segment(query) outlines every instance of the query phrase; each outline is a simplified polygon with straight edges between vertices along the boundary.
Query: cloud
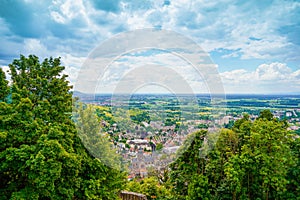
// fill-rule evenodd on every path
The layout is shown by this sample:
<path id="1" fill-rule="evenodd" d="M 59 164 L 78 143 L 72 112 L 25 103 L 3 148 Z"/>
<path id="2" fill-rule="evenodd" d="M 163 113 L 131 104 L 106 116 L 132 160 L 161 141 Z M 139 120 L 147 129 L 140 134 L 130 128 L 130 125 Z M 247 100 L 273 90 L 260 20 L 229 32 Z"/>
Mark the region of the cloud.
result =
<path id="1" fill-rule="evenodd" d="M 13 2 L 9 1 L 0 1 L 0 16 L 7 24 L 10 30 L 15 34 L 19 36 L 28 38 L 33 37 L 39 37 L 43 36 L 46 31 L 45 23 L 40 19 L 42 19 L 48 16 L 44 13 L 47 13 L 47 4 L 46 0 L 44 5 L 40 2 L 27 2 L 19 0 Z"/>
<path id="2" fill-rule="evenodd" d="M 292 73 L 292 77 L 293 77 L 299 81 L 300 81 L 300 70 L 298 70 Z"/>
<path id="3" fill-rule="evenodd" d="M 68 24 L 76 22 L 76 23 L 78 27 L 83 26 L 87 23 L 86 20 L 86 15 L 87 13 L 84 6 L 82 1 L 81 0 L 73 1 L 68 0 L 60 3 L 56 2 L 55 4 L 50 7 L 50 15 L 52 19 L 56 22 L 60 24 Z"/>
<path id="4" fill-rule="evenodd" d="M 42 44 L 40 40 L 36 39 L 25 39 L 24 42 L 24 51 L 28 54 L 33 54 L 38 55 L 43 58 L 48 56 L 47 54 L 48 52 L 47 47 L 46 47 Z"/>
<path id="5" fill-rule="evenodd" d="M 201 44 L 208 52 L 220 49 L 226 49 L 238 52 L 232 56 L 240 55 L 242 59 L 249 59 L 256 58 L 260 59 L 271 58 L 275 56 L 278 58 L 286 58 L 291 56 L 290 52 L 294 51 L 288 51 L 298 46 L 284 34 L 277 33 L 280 27 L 293 23 L 297 23 L 290 13 L 297 13 L 300 8 L 298 3 L 288 1 L 279 3 L 274 3 L 266 4 L 254 2 L 252 4 L 248 3 L 243 3 L 237 4 L 232 1 L 220 1 L 216 3 L 205 1 L 198 1 L 194 2 L 190 1 L 172 1 L 169 6 L 163 6 L 155 5 L 155 11 L 143 13 L 144 17 L 139 15 L 139 19 L 147 18 L 148 22 L 162 28 L 170 28 L 191 37 Z M 257 38 L 260 40 L 251 40 L 251 38 Z M 273 15 L 276 11 L 276 16 Z"/>
<path id="6" fill-rule="evenodd" d="M 66 67 L 65 68 L 64 73 L 68 75 L 68 77 L 67 79 L 70 83 L 72 86 L 76 82 L 80 68 L 84 62 L 86 58 L 85 57 L 81 57 L 73 56 L 70 54 L 66 54 L 61 57 L 61 59 L 62 65 Z"/>
<path id="7" fill-rule="evenodd" d="M 221 76 L 225 84 L 228 83 L 230 84 L 235 83 L 233 84 L 241 83 L 249 81 L 252 74 L 248 72 L 244 69 L 241 69 L 237 70 L 229 71 L 221 73 Z"/>
<path id="8" fill-rule="evenodd" d="M 2 70 L 5 74 L 6 79 L 9 80 L 11 79 L 11 77 L 9 73 L 10 73 L 10 70 L 8 66 L 0 66 L 2 69 Z"/>
<path id="9" fill-rule="evenodd" d="M 263 64 L 259 66 L 258 67 L 255 72 L 255 76 L 256 80 L 263 81 L 274 81 L 289 80 L 292 74 L 291 75 L 292 71 L 291 68 L 289 68 L 286 64 L 280 63 L 272 63 L 270 64 Z"/>
<path id="10" fill-rule="evenodd" d="M 172 53 L 161 50 L 145 49 L 141 49 L 139 50 L 122 55 L 111 62 L 106 60 L 107 66 L 103 66 L 103 62 L 97 62 L 97 58 L 92 58 L 95 60 L 90 64 L 87 63 L 83 66 L 84 72 L 79 74 L 81 80 L 86 80 L 82 81 L 76 82 L 76 87 L 86 91 L 95 87 L 95 83 L 98 91 L 113 92 L 115 87 L 123 81 L 125 86 L 124 87 L 134 84 L 135 85 L 152 82 L 150 84 L 168 83 L 174 86 L 178 85 L 178 89 L 181 83 L 176 83 L 179 79 L 183 81 L 192 88 L 195 93 L 208 93 L 209 88 L 207 86 L 212 81 L 208 78 L 219 75 L 212 72 L 217 72 L 215 66 L 210 64 L 204 58 L 202 62 L 202 67 L 195 68 L 184 59 L 184 58 Z M 92 80 L 97 80 L 97 83 L 90 81 Z M 184 93 L 182 89 L 180 93 Z M 206 55 L 200 55 L 204 57 Z"/>
<path id="11" fill-rule="evenodd" d="M 73 45 L 73 39 L 80 41 L 82 45 L 89 45 L 89 41 L 93 40 L 99 42 L 115 33 L 138 28 L 153 27 L 175 30 L 194 39 L 203 46 L 205 50 L 210 51 L 221 49 L 227 49 L 237 53 L 224 55 L 231 56 L 247 59 L 255 58 L 264 59 L 274 57 L 299 59 L 292 49 L 299 48 L 299 28 L 293 29 L 293 27 L 299 27 L 300 3 L 291 1 L 243 2 L 238 2 L 231 0 L 224 0 L 213 2 L 207 0 L 195 1 L 189 0 L 167 1 L 139 1 L 125 0 L 99 1 L 92 0 L 88 1 L 77 0 L 73 1 L 69 0 L 65 1 L 56 0 L 51 2 L 47 1 L 38 2 L 18 0 L 12 4 L 2 0 L 0 7 L 0 16 L 8 29 L 8 31 L 21 37 L 32 38 L 43 38 L 44 42 L 48 47 L 48 37 L 57 38 L 56 43 L 60 40 L 68 40 L 69 46 Z M 257 38 L 260 40 L 254 40 L 250 38 Z"/>
<path id="12" fill-rule="evenodd" d="M 227 92 L 232 93 L 279 93 L 300 92 L 300 70 L 294 71 L 284 63 L 277 63 L 263 64 L 259 65 L 254 71 L 248 71 L 244 69 L 235 70 L 229 71 L 224 72 L 220 74 L 225 88 Z"/>
<path id="13" fill-rule="evenodd" d="M 65 0 L 42 1 L 22 0 L 13 1 L 0 1 L 0 65 L 7 65 L 12 62 L 13 58 L 18 58 L 20 54 L 28 55 L 33 53 L 40 57 L 60 56 L 66 60 L 81 60 L 85 57 L 97 46 L 117 33 L 142 28 L 154 27 L 160 29 L 172 30 L 191 38 L 203 47 L 205 51 L 218 55 L 221 61 L 217 63 L 224 72 L 224 79 L 239 83 L 243 80 L 231 77 L 239 76 L 249 80 L 253 77 L 260 83 L 279 79 L 283 81 L 287 75 L 291 75 L 296 83 L 296 76 L 299 80 L 299 73 L 296 69 L 300 60 L 300 42 L 299 38 L 300 32 L 300 2 L 289 0 L 244 1 L 226 0 L 213 1 L 205 0 L 194 1 L 190 0 L 159 0 L 155 1 L 147 0 L 140 1 L 126 0 L 97 1 L 93 0 Z M 280 65 L 257 68 L 257 72 L 244 67 L 235 71 L 227 71 L 221 60 L 237 62 L 258 60 L 270 63 L 277 61 L 284 63 L 296 63 L 294 66 L 290 65 L 291 72 L 285 72 L 285 68 L 276 68 Z M 69 72 L 73 74 L 80 67 L 74 62 L 68 62 Z M 76 80 L 74 76 L 71 80 Z"/>

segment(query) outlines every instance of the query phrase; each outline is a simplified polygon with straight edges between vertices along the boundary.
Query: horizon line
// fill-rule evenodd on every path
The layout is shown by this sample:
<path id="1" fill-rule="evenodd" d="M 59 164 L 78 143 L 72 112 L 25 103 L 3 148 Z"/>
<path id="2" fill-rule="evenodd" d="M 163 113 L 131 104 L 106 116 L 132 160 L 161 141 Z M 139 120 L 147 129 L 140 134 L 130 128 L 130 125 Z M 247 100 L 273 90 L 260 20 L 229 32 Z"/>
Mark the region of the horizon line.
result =
<path id="1" fill-rule="evenodd" d="M 263 95 L 267 96 L 272 95 L 281 95 L 279 96 L 288 95 L 300 95 L 300 93 L 293 92 L 287 93 L 175 93 L 177 94 L 171 93 L 150 93 L 152 92 L 146 93 L 131 93 L 133 94 L 127 93 L 90 93 L 86 93 L 79 91 L 72 91 L 73 95 L 75 94 L 73 93 L 79 93 L 85 95 L 170 95 L 174 96 L 179 95 L 216 95 L 220 96 L 220 95 L 224 96 L 229 95 Z"/>

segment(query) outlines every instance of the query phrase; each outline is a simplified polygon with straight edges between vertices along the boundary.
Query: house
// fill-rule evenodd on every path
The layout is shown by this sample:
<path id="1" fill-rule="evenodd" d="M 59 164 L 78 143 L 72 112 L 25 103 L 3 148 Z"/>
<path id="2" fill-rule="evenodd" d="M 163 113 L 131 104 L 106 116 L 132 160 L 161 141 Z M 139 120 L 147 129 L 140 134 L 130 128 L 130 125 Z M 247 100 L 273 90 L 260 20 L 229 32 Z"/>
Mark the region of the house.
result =
<path id="1" fill-rule="evenodd" d="M 154 164 L 154 160 L 152 156 L 150 155 L 144 155 L 143 149 L 141 148 L 140 147 L 137 153 L 137 157 L 132 159 L 130 168 L 131 174 L 131 175 L 135 177 L 139 177 L 143 178 L 147 176 L 148 175 L 147 168 L 149 166 Z"/>

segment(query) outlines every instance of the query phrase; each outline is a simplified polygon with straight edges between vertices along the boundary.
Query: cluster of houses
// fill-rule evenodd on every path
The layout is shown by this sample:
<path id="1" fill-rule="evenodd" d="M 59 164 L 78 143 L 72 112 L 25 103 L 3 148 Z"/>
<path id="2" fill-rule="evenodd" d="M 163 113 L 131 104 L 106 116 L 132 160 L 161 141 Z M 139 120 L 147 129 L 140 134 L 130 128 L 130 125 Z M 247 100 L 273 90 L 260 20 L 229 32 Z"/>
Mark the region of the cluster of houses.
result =
<path id="1" fill-rule="evenodd" d="M 129 179 L 139 177 L 143 178 L 148 176 L 148 172 L 149 168 L 153 169 L 157 171 L 163 171 L 166 167 L 171 161 L 170 157 L 166 157 L 162 156 L 163 154 L 170 153 L 165 151 L 166 147 L 163 151 L 156 151 L 156 144 L 154 141 L 150 141 L 145 139 L 135 139 L 131 140 L 127 140 L 126 144 L 129 144 L 124 146 L 124 143 L 119 143 L 122 145 L 118 145 L 118 151 L 122 153 L 123 159 L 124 161 L 129 163 Z M 173 153 L 176 151 L 171 152 Z"/>
<path id="2" fill-rule="evenodd" d="M 211 120 L 189 120 L 185 121 L 186 127 L 182 130 L 175 130 L 175 126 L 163 126 L 162 122 L 151 122 L 149 123 L 143 122 L 142 126 L 137 126 L 133 132 L 128 132 L 125 134 L 119 133 L 119 137 L 122 142 L 117 142 L 116 147 L 118 152 L 122 154 L 124 161 L 128 162 L 129 170 L 129 177 L 130 179 L 138 177 L 142 178 L 148 176 L 149 168 L 151 168 L 162 172 L 172 160 L 172 155 L 175 155 L 176 152 L 185 139 L 187 134 L 199 130 L 199 124 L 206 124 L 211 125 L 207 128 L 211 131 L 214 131 L 218 127 L 241 118 L 242 116 L 235 117 L 227 114 L 219 119 Z M 298 109 L 296 113 L 294 110 L 289 111 L 277 111 L 273 113 L 275 117 L 279 118 L 288 117 L 289 121 L 294 123 L 289 128 L 292 130 L 297 130 L 300 126 L 300 116 L 296 116 L 300 111 Z M 144 127 L 152 127 L 153 132 L 150 131 L 146 132 Z M 162 150 L 157 151 L 158 144 L 164 145 Z M 249 117 L 253 120 L 259 116 L 253 114 Z M 116 131 L 117 125 L 115 123 L 112 128 Z M 143 132 L 143 134 L 139 133 Z"/>

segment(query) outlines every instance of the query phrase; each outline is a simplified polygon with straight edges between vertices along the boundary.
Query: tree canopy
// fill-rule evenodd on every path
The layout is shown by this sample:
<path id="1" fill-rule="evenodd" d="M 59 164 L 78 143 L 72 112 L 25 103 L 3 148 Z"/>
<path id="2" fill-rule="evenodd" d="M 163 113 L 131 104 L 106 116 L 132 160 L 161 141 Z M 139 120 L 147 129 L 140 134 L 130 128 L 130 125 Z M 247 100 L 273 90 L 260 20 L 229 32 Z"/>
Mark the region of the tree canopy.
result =
<path id="1" fill-rule="evenodd" d="M 186 146 L 182 154 L 175 162 L 170 165 L 170 170 L 168 182 L 176 199 L 278 199 L 300 199 L 299 180 L 299 138 L 292 134 L 287 129 L 287 122 L 275 119 L 270 111 L 263 111 L 259 117 L 254 121 L 250 121 L 249 116 L 245 115 L 242 119 L 236 121 L 232 129 L 221 129 L 215 148 L 211 149 L 205 157 L 201 157 L 201 151 L 205 142 L 209 145 L 211 142 L 206 131 L 201 131 L 194 133 L 191 137 L 190 145 Z"/>
<path id="2" fill-rule="evenodd" d="M 47 58 L 42 62 L 39 61 L 38 57 L 31 55 L 27 57 L 21 55 L 19 59 L 14 60 L 9 66 L 11 78 L 11 85 L 8 86 L 4 78 L 3 72 L 0 72 L 0 85 L 1 89 L 0 112 L 0 199 L 117 199 L 119 190 L 122 189 L 124 175 L 117 170 L 111 169 L 95 158 L 86 150 L 77 134 L 75 126 L 71 119 L 72 107 L 72 94 L 70 91 L 71 87 L 66 79 L 67 76 L 62 74 L 65 67 L 61 66 L 59 58 Z M 8 90 L 1 88 L 9 88 L 11 98 L 11 102 L 4 101 Z"/>
<path id="3" fill-rule="evenodd" d="M 8 81 L 6 79 L 5 74 L 2 69 L 1 67 L 0 72 L 0 102 L 3 101 L 5 101 L 5 99 L 7 96 L 9 92 Z"/>

